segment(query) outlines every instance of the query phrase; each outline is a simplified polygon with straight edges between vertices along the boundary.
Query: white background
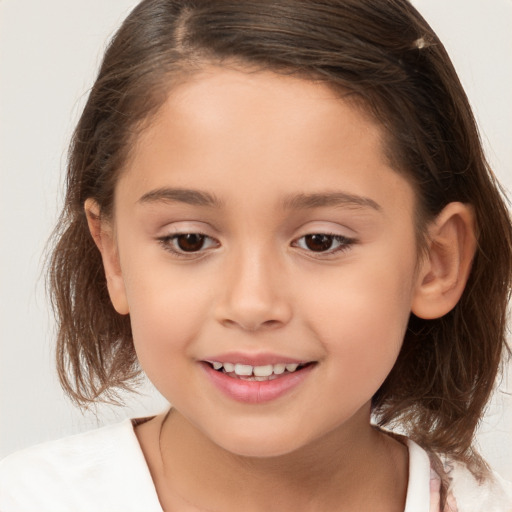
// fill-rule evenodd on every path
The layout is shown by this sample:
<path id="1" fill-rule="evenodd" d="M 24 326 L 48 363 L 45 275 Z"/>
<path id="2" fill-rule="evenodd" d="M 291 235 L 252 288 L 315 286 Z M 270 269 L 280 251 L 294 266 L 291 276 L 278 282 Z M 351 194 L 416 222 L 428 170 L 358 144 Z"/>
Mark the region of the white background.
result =
<path id="1" fill-rule="evenodd" d="M 67 143 L 93 81 L 106 41 L 137 1 L 130 0 L 0 0 L 0 457 L 31 444 L 85 430 L 129 416 L 146 415 L 163 410 L 165 402 L 148 384 L 144 389 L 147 395 L 129 397 L 127 408 L 100 407 L 95 415 L 92 411 L 83 415 L 65 398 L 58 385 L 53 363 L 53 324 L 45 296 L 42 275 L 44 246 L 56 219 L 61 203 Z M 452 57 L 475 110 L 489 158 L 497 174 L 508 190 L 512 186 L 512 0 L 415 0 L 415 4 L 438 33 Z M 512 481 L 512 386 L 505 377 L 482 423 L 478 439 L 485 456 L 502 475 Z"/>

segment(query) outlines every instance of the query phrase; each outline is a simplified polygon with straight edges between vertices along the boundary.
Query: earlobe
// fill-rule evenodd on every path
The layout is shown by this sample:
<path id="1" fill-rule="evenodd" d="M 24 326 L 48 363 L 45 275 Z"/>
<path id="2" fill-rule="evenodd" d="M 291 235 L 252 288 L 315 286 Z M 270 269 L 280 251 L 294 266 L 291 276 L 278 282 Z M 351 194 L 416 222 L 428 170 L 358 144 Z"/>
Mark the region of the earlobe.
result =
<path id="1" fill-rule="evenodd" d="M 119 314 L 125 315 L 129 313 L 129 310 L 123 278 L 120 264 L 118 251 L 112 226 L 110 222 L 101 218 L 101 213 L 99 205 L 93 199 L 89 198 L 84 203 L 85 212 L 90 232 L 93 239 L 101 254 L 109 293 L 113 306 Z"/>
<path id="2" fill-rule="evenodd" d="M 420 264 L 412 306 L 412 312 L 417 316 L 424 319 L 433 319 L 441 317 L 453 309 L 461 297 L 467 282 L 476 248 L 476 232 L 474 214 L 471 207 L 462 203 L 454 202 L 447 205 L 437 217 L 428 229 L 428 248 Z"/>

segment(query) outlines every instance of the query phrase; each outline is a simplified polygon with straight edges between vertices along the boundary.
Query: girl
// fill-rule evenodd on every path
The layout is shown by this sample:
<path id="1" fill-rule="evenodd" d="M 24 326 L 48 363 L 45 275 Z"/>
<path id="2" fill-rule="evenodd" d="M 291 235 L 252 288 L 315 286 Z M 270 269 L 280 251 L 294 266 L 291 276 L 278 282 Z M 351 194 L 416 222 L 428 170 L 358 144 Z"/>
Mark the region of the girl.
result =
<path id="1" fill-rule="evenodd" d="M 52 296 L 60 324 L 57 352 L 61 383 L 73 399 L 84 405 L 131 386 L 142 369 L 173 407 L 163 415 L 135 420 L 37 447 L 5 459 L 0 468 L 1 511 L 262 511 L 512 511 L 511 487 L 491 472 L 472 446 L 474 432 L 493 386 L 505 345 L 506 310 L 511 278 L 512 227 L 504 202 L 485 162 L 471 110 L 445 50 L 429 26 L 406 0 L 271 0 L 144 0 L 130 15 L 112 41 L 73 138 L 67 177 L 67 196 L 50 268 Z"/>

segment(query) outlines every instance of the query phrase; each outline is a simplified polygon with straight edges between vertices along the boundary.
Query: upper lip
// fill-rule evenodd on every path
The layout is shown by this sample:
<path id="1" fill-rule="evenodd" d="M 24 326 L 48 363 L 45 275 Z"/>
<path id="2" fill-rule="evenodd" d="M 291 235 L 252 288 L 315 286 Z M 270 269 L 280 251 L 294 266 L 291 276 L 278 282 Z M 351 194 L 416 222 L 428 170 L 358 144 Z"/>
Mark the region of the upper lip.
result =
<path id="1" fill-rule="evenodd" d="M 203 361 L 238 364 L 241 364 L 255 366 L 260 366 L 280 364 L 294 364 L 292 363 L 302 364 L 312 361 L 308 360 L 299 359 L 283 355 L 268 353 L 264 353 L 252 354 L 236 352 L 229 352 L 231 353 L 217 354 L 204 358 Z"/>

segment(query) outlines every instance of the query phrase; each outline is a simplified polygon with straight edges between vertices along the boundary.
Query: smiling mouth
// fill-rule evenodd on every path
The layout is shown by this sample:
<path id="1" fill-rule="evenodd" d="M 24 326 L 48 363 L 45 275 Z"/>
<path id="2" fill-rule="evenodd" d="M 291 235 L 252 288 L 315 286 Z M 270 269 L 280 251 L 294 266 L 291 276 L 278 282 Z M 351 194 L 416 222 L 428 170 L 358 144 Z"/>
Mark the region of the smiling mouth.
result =
<path id="1" fill-rule="evenodd" d="M 274 380 L 278 378 L 298 372 L 316 363 L 313 362 L 301 363 L 281 363 L 270 365 L 253 366 L 239 363 L 233 363 L 213 361 L 205 361 L 212 369 L 220 373 L 223 373 L 233 378 L 248 381 L 258 381 L 260 382 Z"/>

